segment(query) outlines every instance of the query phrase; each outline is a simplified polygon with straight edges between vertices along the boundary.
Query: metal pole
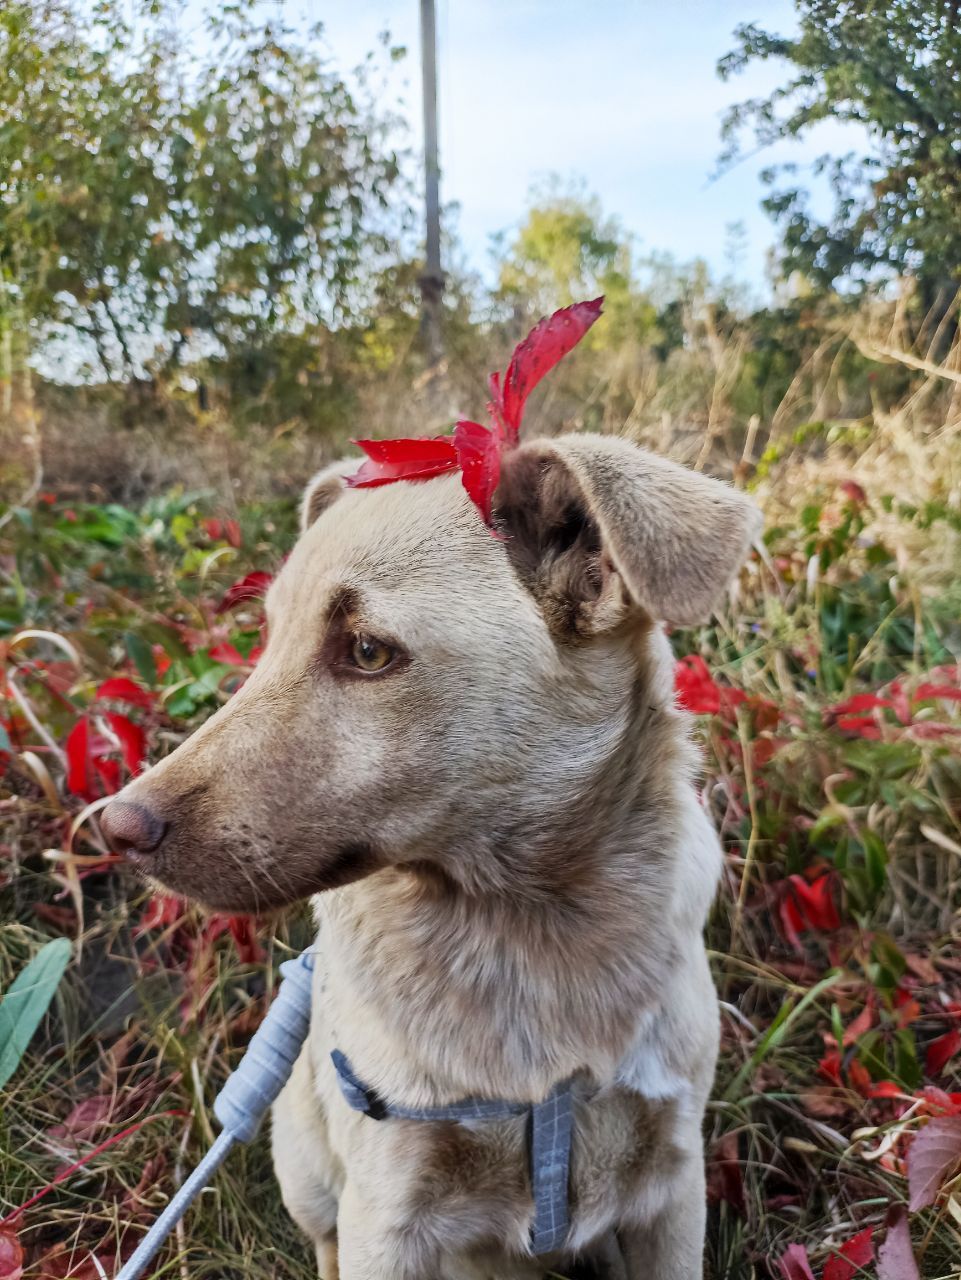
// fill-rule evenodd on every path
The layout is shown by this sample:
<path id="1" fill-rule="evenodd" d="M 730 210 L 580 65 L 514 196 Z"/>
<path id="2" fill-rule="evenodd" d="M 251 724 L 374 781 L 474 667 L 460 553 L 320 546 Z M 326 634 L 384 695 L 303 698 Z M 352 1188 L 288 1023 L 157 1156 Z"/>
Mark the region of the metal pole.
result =
<path id="1" fill-rule="evenodd" d="M 421 329 L 430 368 L 439 365 L 443 358 L 441 311 L 445 278 L 441 265 L 438 137 L 437 122 L 436 41 L 435 0 L 420 0 L 425 172 L 426 250 L 424 271 L 419 279 L 422 301 Z"/>

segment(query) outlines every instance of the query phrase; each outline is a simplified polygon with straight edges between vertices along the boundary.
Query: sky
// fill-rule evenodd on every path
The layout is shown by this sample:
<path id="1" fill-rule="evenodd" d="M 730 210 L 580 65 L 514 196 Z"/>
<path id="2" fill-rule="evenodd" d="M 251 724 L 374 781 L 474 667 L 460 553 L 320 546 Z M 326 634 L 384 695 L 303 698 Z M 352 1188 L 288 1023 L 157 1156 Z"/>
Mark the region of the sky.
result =
<path id="1" fill-rule="evenodd" d="M 491 275 L 490 236 L 519 224 L 532 187 L 550 175 L 581 184 L 636 237 L 639 253 L 667 252 L 684 261 L 702 256 L 719 276 L 731 272 L 761 290 L 776 231 L 759 205 L 764 193 L 759 171 L 777 159 L 806 163 L 823 152 L 859 149 L 864 140 L 854 127 L 824 122 L 805 142 L 784 144 L 748 159 L 712 181 L 720 148 L 720 121 L 726 106 L 783 83 L 785 66 L 759 65 L 723 84 L 716 75 L 716 60 L 733 47 L 735 26 L 752 21 L 787 34 L 797 27 L 791 0 L 437 0 L 442 200 L 459 204 L 457 229 L 471 267 Z M 357 65 L 385 29 L 410 52 L 392 81 L 392 92 L 403 97 L 414 147 L 420 148 L 419 0 L 271 0 L 294 25 L 322 22 L 329 56 L 344 70 Z M 745 231 L 738 256 L 731 259 L 732 223 Z M 814 182 L 816 208 L 830 207 L 826 189 Z M 204 0 L 188 0 L 188 11 L 202 7 Z"/>

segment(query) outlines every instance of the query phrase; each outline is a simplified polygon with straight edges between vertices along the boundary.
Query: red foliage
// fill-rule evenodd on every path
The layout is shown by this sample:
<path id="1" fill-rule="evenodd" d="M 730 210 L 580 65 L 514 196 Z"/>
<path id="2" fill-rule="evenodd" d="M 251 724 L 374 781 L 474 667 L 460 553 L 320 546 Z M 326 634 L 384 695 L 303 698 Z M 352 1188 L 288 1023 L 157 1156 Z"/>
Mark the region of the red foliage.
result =
<path id="1" fill-rule="evenodd" d="M 491 379 L 495 407 L 503 423 L 509 444 L 516 443 L 527 398 L 544 376 L 579 343 L 588 330 L 600 316 L 604 298 L 599 297 L 591 301 L 574 304 L 540 320 L 525 340 L 516 347 L 504 377 L 502 394 L 498 379 Z"/>
<path id="2" fill-rule="evenodd" d="M 209 649 L 209 657 L 214 661 L 229 665 L 244 666 L 250 665 L 234 645 L 227 641 L 222 641 Z"/>
<path id="3" fill-rule="evenodd" d="M 11 1229 L 0 1230 L 0 1280 L 21 1280 L 23 1272 L 23 1251 L 15 1231 Z"/>
<path id="4" fill-rule="evenodd" d="M 782 1280 L 815 1280 L 810 1264 L 806 1248 L 802 1245 L 796 1244 L 791 1244 L 777 1261 L 777 1264 Z"/>
<path id="5" fill-rule="evenodd" d="M 265 594 L 273 579 L 273 575 L 263 571 L 256 571 L 248 574 L 243 578 L 231 585 L 217 606 L 215 612 L 219 614 L 228 610 L 243 602 L 261 599 Z"/>
<path id="6" fill-rule="evenodd" d="M 715 714 L 721 710 L 721 694 L 720 689 L 711 676 L 704 659 L 700 655 L 692 654 L 682 658 L 675 664 L 675 690 L 678 706 L 695 714 Z"/>
<path id="7" fill-rule="evenodd" d="M 345 480 L 350 487 L 372 487 L 404 480 L 423 480 L 460 469 L 464 487 L 488 526 L 491 522 L 493 497 L 499 481 L 502 450 L 516 446 L 526 400 L 536 385 L 582 338 L 601 313 L 603 297 L 575 304 L 542 319 L 523 342 L 515 348 L 502 384 L 498 374 L 492 374 L 490 382 L 492 399 L 488 406 L 492 428 L 467 419 L 457 421 L 452 437 L 354 441 L 368 456 L 357 473 Z"/>
<path id="8" fill-rule="evenodd" d="M 457 457 L 462 473 L 462 481 L 465 489 L 489 526 L 491 522 L 493 496 L 499 483 L 503 440 L 500 434 L 472 421 L 461 420 L 456 423 L 453 438 Z"/>
<path id="9" fill-rule="evenodd" d="M 780 883 L 780 916 L 787 935 L 792 938 L 806 930 L 829 932 L 840 928 L 842 923 L 839 913 L 834 890 L 837 877 L 834 872 L 825 872 L 811 882 L 796 873 Z"/>
<path id="10" fill-rule="evenodd" d="M 953 1028 L 945 1034 L 939 1037 L 928 1046 L 925 1059 L 925 1069 L 928 1076 L 939 1076 L 947 1064 L 961 1049 L 961 1032 L 957 1028 Z"/>
<path id="11" fill-rule="evenodd" d="M 375 487 L 401 480 L 418 480 L 431 478 L 457 469 L 458 459 L 451 437 L 384 440 L 356 440 L 352 442 L 367 454 L 367 459 L 355 474 L 345 478 L 349 487 Z"/>
<path id="12" fill-rule="evenodd" d="M 874 1257 L 873 1240 L 873 1227 L 867 1227 L 839 1247 L 838 1254 L 831 1257 L 826 1263 L 823 1274 L 823 1280 L 852 1280 L 859 1268 L 863 1268 L 872 1262 Z"/>
<path id="13" fill-rule="evenodd" d="M 154 695 L 149 691 L 143 688 L 127 677 L 114 677 L 105 681 L 98 687 L 96 695 L 98 699 L 105 698 L 110 698 L 147 709 L 153 708 L 154 700 Z"/>
<path id="14" fill-rule="evenodd" d="M 912 1212 L 934 1203 L 944 1183 L 961 1162 L 961 1114 L 933 1118 L 927 1121 L 913 1139 L 907 1157 L 910 1200 L 909 1207 Z"/>

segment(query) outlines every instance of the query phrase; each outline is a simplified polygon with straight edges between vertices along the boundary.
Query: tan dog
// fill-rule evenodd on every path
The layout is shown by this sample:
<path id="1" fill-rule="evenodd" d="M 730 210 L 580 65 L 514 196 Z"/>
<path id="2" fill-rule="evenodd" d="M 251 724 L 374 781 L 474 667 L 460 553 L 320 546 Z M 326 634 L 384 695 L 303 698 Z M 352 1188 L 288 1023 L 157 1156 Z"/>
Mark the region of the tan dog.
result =
<path id="1" fill-rule="evenodd" d="M 268 594 L 269 648 L 243 689 L 186 743 L 126 790 L 104 818 L 109 832 L 145 872 L 221 910 L 258 910 L 315 893 L 318 956 L 311 1037 L 273 1114 L 276 1169 L 289 1210 L 316 1244 L 324 1280 L 509 1280 L 554 1271 L 642 1280 L 695 1280 L 702 1271 L 704 1184 L 701 1123 L 714 1069 L 719 1018 L 700 932 L 719 874 L 719 843 L 694 795 L 687 718 L 673 707 L 671 651 L 657 622 L 696 623 L 719 601 L 760 526 L 757 510 L 740 493 L 611 437 L 573 436 L 527 444 L 507 455 L 495 510 L 501 538 L 491 536 L 455 475 L 367 490 L 344 489 L 345 462 L 318 475 L 304 500 L 303 534 Z M 469 1096 L 539 1102 L 559 1080 L 574 1076 L 574 1133 L 569 1188 L 571 1226 L 564 1249 L 546 1260 L 530 1257 L 532 1203 L 524 1119 L 462 1123 L 370 1118 L 348 1108 L 328 1056 L 336 1046 L 380 1097 L 404 1106 L 441 1106 Z"/>

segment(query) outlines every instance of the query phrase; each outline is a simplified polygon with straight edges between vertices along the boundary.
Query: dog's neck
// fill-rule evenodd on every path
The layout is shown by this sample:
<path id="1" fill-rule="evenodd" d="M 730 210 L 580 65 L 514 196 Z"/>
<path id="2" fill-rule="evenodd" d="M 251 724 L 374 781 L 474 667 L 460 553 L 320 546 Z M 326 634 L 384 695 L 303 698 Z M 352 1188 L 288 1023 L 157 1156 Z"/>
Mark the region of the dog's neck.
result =
<path id="1" fill-rule="evenodd" d="M 451 1100 L 474 1092 L 537 1100 L 558 1080 L 584 1068 L 599 1079 L 610 1078 L 635 1034 L 639 1014 L 654 1007 L 674 949 L 672 868 L 683 823 L 683 794 L 690 765 L 685 728 L 664 693 L 661 637 L 650 637 L 618 689 L 606 690 L 612 720 L 551 787 L 542 761 L 540 780 L 523 779 L 533 798 L 507 821 L 492 813 L 487 830 L 464 832 L 465 850 L 452 850 L 446 864 L 419 858 L 317 899 L 323 952 L 327 955 L 329 991 L 345 1050 L 373 1087 L 416 1104 Z"/>

